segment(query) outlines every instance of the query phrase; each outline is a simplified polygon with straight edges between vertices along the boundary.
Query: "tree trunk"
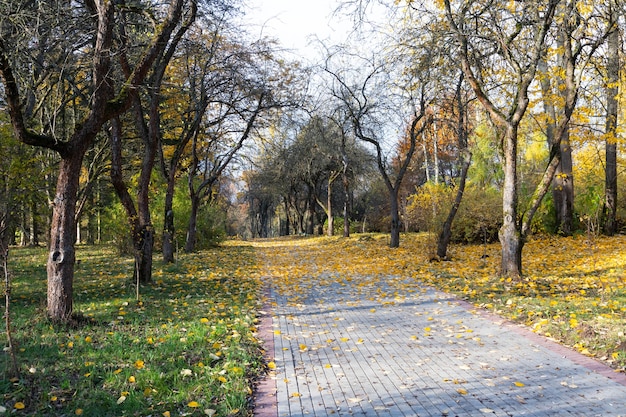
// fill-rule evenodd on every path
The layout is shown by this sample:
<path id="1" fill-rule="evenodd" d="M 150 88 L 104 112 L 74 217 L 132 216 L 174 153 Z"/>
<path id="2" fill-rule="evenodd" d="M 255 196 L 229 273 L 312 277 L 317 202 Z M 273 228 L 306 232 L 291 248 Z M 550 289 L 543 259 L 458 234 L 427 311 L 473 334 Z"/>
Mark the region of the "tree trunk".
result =
<path id="1" fill-rule="evenodd" d="M 518 218 L 517 213 L 518 194 L 517 173 L 517 129 L 516 125 L 509 125 L 506 130 L 505 137 L 505 148 L 504 150 L 505 156 L 503 198 L 503 224 L 499 232 L 499 239 L 501 243 L 502 250 L 501 269 L 501 275 L 515 279 L 521 278 L 522 268 L 522 257 L 523 239 L 517 225 Z"/>
<path id="2" fill-rule="evenodd" d="M 288 200 L 285 197 L 284 201 L 285 219 L 285 236 L 289 236 L 291 227 L 290 221 L 289 208 Z"/>
<path id="3" fill-rule="evenodd" d="M 191 206 L 185 247 L 185 253 L 192 253 L 195 249 L 197 226 L 197 217 L 200 203 L 199 198 L 193 197 L 191 199 Z"/>
<path id="4" fill-rule="evenodd" d="M 73 279 L 74 275 L 76 231 L 75 214 L 79 181 L 83 157 L 90 144 L 89 142 L 79 146 L 75 147 L 73 151 L 63 156 L 60 165 L 56 191 L 53 203 L 53 209 L 47 269 L 48 282 L 47 289 L 47 312 L 52 321 L 66 321 L 71 317 L 73 310 Z"/>
<path id="5" fill-rule="evenodd" d="M 447 249 L 452 236 L 451 229 L 452 224 L 462 200 L 466 183 L 467 175 L 471 162 L 472 155 L 470 151 L 466 149 L 464 149 L 461 155 L 462 160 L 463 160 L 459 184 L 455 200 L 445 221 L 442 227 L 442 230 L 439 236 L 437 246 L 437 255 L 439 259 L 447 259 Z"/>
<path id="6" fill-rule="evenodd" d="M 389 189 L 390 203 L 391 226 L 390 237 L 390 248 L 398 248 L 400 245 L 400 218 L 399 214 L 398 193 L 398 189 L 396 188 L 394 189 Z"/>
<path id="7" fill-rule="evenodd" d="M 316 203 L 315 196 L 315 192 L 313 187 L 309 185 L 309 190 L 307 210 L 307 215 L 306 234 L 310 235 L 314 235 L 315 223 L 315 207 Z"/>
<path id="8" fill-rule="evenodd" d="M 134 279 L 136 282 L 138 275 L 140 283 L 144 284 L 152 281 L 152 258 L 154 243 L 154 230 L 152 225 L 142 225 L 137 235 L 136 235 L 134 244 L 135 246 L 135 266 Z"/>
<path id="9" fill-rule="evenodd" d="M 606 106 L 607 110 L 606 119 L 606 141 L 605 192 L 604 215 L 604 233 L 610 236 L 614 235 L 616 231 L 617 187 L 617 144 L 616 140 L 617 134 L 618 100 L 619 66 L 619 30 L 616 29 L 609 34 L 607 45 L 608 48 L 607 53 L 608 57 L 607 68 L 607 83 L 606 92 L 607 102 Z"/>
<path id="10" fill-rule="evenodd" d="M 162 252 L 164 263 L 174 263 L 174 255 L 175 247 L 174 249 L 175 229 L 174 222 L 173 201 L 175 178 L 175 174 L 174 169 L 170 169 L 170 174 L 169 172 L 164 208 L 164 218 Z"/>
<path id="11" fill-rule="evenodd" d="M 557 233 L 567 236 L 571 236 L 573 229 L 573 209 L 574 189 L 572 167 L 572 154 L 569 136 L 569 126 L 561 137 L 560 150 L 560 163 L 554 178 L 553 193 L 557 225 Z"/>
<path id="12" fill-rule="evenodd" d="M 332 208 L 332 186 L 335 179 L 330 179 L 334 176 L 331 172 L 328 183 L 327 202 L 327 211 L 328 225 L 327 236 L 334 236 L 334 220 Z"/>
<path id="13" fill-rule="evenodd" d="M 350 196 L 349 187 L 349 182 L 346 174 L 344 171 L 343 176 L 344 202 L 343 209 L 343 218 L 344 222 L 343 237 L 350 237 L 350 230 L 349 207 Z"/>

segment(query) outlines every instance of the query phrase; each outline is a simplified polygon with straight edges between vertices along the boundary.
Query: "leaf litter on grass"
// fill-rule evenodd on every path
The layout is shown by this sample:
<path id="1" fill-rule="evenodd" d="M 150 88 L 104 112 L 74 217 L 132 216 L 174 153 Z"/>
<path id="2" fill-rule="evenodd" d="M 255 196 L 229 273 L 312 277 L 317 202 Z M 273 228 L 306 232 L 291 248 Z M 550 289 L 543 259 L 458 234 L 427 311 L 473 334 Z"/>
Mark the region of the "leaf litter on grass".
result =
<path id="1" fill-rule="evenodd" d="M 253 251 L 249 246 L 227 244 L 220 248 L 182 256 L 175 265 L 165 265 L 155 262 L 154 282 L 141 288 L 141 301 L 137 303 L 132 282 L 132 261 L 115 255 L 108 247 L 79 247 L 78 256 L 83 260 L 76 272 L 74 305 L 77 312 L 85 318 L 73 326 L 53 326 L 45 318 L 42 302 L 45 298 L 45 272 L 36 275 L 22 272 L 31 270 L 31 264 L 45 265 L 45 250 L 17 249 L 12 252 L 15 273 L 14 335 L 20 347 L 18 359 L 24 368 L 37 370 L 23 373 L 23 380 L 2 382 L 0 388 L 6 393 L 0 403 L 6 410 L 19 409 L 21 415 L 38 416 L 73 415 L 79 410 L 84 415 L 114 416 L 121 415 L 186 415 L 198 410 L 224 416 L 248 416 L 249 401 L 255 379 L 263 370 L 261 345 L 256 336 L 256 316 L 259 309 L 260 290 L 259 277 Z"/>
<path id="2" fill-rule="evenodd" d="M 432 238 L 424 234 L 403 234 L 400 248 L 389 249 L 387 235 L 372 235 L 349 237 L 288 238 L 254 243 L 275 291 L 292 305 L 302 303 L 313 292 L 322 302 L 327 289 L 343 294 L 344 302 L 356 304 L 365 299 L 378 302 L 381 308 L 404 300 L 408 295 L 425 290 L 424 284 L 452 293 L 483 308 L 525 325 L 534 331 L 604 361 L 618 371 L 624 371 L 626 364 L 626 292 L 625 288 L 626 236 L 598 237 L 591 245 L 586 237 L 535 236 L 525 245 L 523 255 L 524 277 L 518 281 L 500 278 L 497 273 L 500 256 L 500 244 L 450 246 L 450 260 L 445 262 L 430 262 Z M 430 329 L 415 338 L 430 335 Z M 368 311 L 375 315 L 376 307 Z M 464 337 L 465 331 L 455 336 Z"/>

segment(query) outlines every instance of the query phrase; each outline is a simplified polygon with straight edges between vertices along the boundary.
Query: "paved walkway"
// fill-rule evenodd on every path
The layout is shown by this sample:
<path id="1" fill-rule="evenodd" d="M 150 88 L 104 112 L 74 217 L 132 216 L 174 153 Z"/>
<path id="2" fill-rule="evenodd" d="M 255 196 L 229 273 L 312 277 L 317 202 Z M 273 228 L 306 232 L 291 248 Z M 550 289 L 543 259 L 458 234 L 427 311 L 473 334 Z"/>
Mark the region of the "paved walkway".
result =
<path id="1" fill-rule="evenodd" d="M 406 282 L 403 286 L 415 285 L 413 294 L 400 299 L 368 297 L 368 293 L 379 295 L 384 288 L 363 288 L 356 278 L 346 282 L 313 288 L 294 306 L 281 294 L 271 293 L 272 307 L 264 322 L 264 339 L 277 367 L 261 385 L 255 412 L 257 417 L 309 416 L 566 416 L 626 416 L 626 376 L 615 372 L 597 362 L 558 345 L 488 313 L 481 312 L 447 294 Z"/>

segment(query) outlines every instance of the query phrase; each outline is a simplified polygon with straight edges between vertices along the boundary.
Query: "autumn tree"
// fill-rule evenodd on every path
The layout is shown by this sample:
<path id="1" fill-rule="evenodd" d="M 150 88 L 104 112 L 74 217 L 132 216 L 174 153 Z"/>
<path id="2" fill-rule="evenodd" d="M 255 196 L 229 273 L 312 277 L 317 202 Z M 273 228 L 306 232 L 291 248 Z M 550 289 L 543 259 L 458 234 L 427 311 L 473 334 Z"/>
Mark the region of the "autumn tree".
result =
<path id="1" fill-rule="evenodd" d="M 605 146 L 605 194 L 603 212 L 603 229 L 605 234 L 610 236 L 616 233 L 616 220 L 618 189 L 617 150 L 617 122 L 619 113 L 618 100 L 620 68 L 620 31 L 617 25 L 608 33 L 606 56 L 606 80 L 605 89 L 606 99 Z M 611 8 L 610 15 L 614 15 Z"/>
<path id="2" fill-rule="evenodd" d="M 178 25 L 188 3 L 183 0 L 174 0 L 160 6 L 144 3 L 130 7 L 123 2 L 107 2 L 99 0 L 87 0 L 69 3 L 57 1 L 42 3 L 23 3 L 18 8 L 14 2 L 2 2 L 0 29 L 0 73 L 4 87 L 4 92 L 16 137 L 25 144 L 51 149 L 60 155 L 60 162 L 52 216 L 47 267 L 48 277 L 47 307 L 50 318 L 56 321 L 67 321 L 72 315 L 73 283 L 75 259 L 77 193 L 83 158 L 105 123 L 126 111 L 132 104 L 136 90 L 144 81 Z M 120 15 L 134 9 L 143 16 L 152 14 L 160 20 L 158 26 L 145 34 L 144 42 L 136 44 L 135 60 L 129 63 L 128 71 L 123 71 L 114 64 L 117 63 Z M 25 105 L 27 93 L 43 96 L 53 91 L 61 93 L 60 107 L 64 108 L 69 103 L 79 104 L 73 115 L 71 127 L 61 135 L 55 123 L 38 125 Z M 32 68 L 38 72 L 37 79 L 46 81 L 33 86 L 29 72 Z M 118 77 L 122 72 L 128 75 Z"/>
<path id="3" fill-rule="evenodd" d="M 273 52 L 271 43 L 261 40 L 248 45 L 232 38 L 224 51 L 225 59 L 220 77 L 224 82 L 209 98 L 209 104 L 204 115 L 205 120 L 198 134 L 193 136 L 191 142 L 191 161 L 188 171 L 188 186 L 191 204 L 191 210 L 185 246 L 185 251 L 190 252 L 195 249 L 197 213 L 202 204 L 210 204 L 213 198 L 215 187 L 225 171 L 231 165 L 246 142 L 267 124 L 268 120 L 276 116 L 276 110 L 291 106 L 297 101 L 302 90 L 301 79 L 298 75 L 297 65 L 279 59 Z"/>
<path id="4" fill-rule="evenodd" d="M 346 111 L 355 137 L 363 142 L 371 145 L 375 151 L 378 170 L 385 184 L 389 196 L 391 223 L 390 247 L 394 248 L 399 246 L 400 240 L 399 190 L 416 149 L 418 138 L 431 121 L 427 110 L 427 92 L 428 79 L 426 73 L 417 71 L 407 75 L 404 80 L 396 73 L 397 79 L 390 78 L 391 68 L 383 64 L 384 58 L 365 59 L 356 55 L 351 56 L 351 68 L 358 67 L 361 74 L 355 74 L 345 67 L 334 68 L 332 64 L 332 54 L 327 60 L 325 70 L 332 78 L 331 94 Z M 397 171 L 392 172 L 386 153 L 384 137 L 388 134 L 390 120 L 396 120 L 398 124 L 408 123 L 409 147 L 400 159 Z M 353 65 L 356 60 L 360 61 L 360 65 Z M 397 119 L 399 113 L 401 120 Z"/>
<path id="5" fill-rule="evenodd" d="M 545 50 L 546 40 L 559 0 L 552 0 L 545 4 L 521 4 L 493 2 L 487 5 L 470 0 L 452 6 L 450 0 L 445 0 L 445 12 L 447 20 L 457 38 L 461 67 L 468 82 L 479 100 L 502 131 L 502 145 L 504 157 L 503 222 L 500 232 L 500 239 L 502 247 L 501 275 L 519 278 L 522 271 L 522 251 L 526 230 L 522 231 L 518 213 L 519 185 L 517 179 L 518 145 L 518 128 L 529 104 L 529 89 L 536 75 L 538 64 Z M 491 67 L 493 84 L 488 84 L 485 72 L 486 67 Z M 508 102 L 504 97 L 512 97 Z"/>

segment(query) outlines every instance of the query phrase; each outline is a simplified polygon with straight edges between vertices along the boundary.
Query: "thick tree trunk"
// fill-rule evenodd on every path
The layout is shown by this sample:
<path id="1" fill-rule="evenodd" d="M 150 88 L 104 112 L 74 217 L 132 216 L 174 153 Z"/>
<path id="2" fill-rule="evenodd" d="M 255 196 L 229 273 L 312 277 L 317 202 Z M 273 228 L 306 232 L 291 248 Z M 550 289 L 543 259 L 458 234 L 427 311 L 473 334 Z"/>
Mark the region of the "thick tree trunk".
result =
<path id="1" fill-rule="evenodd" d="M 84 153 L 89 144 L 85 146 L 74 148 L 74 151 L 62 157 L 60 165 L 56 192 L 53 203 L 53 210 L 47 266 L 48 283 L 47 288 L 47 309 L 50 319 L 54 321 L 65 321 L 70 318 L 73 311 L 73 279 L 74 275 L 76 230 L 75 213 L 79 180 Z"/>
<path id="2" fill-rule="evenodd" d="M 567 236 L 571 235 L 573 231 L 573 211 L 574 189 L 572 168 L 573 168 L 571 147 L 569 139 L 569 128 L 566 126 L 566 130 L 561 137 L 560 150 L 560 163 L 554 178 L 553 193 L 554 202 L 556 214 L 557 229 L 557 233 Z"/>
<path id="3" fill-rule="evenodd" d="M 499 232 L 499 239 L 502 247 L 501 272 L 501 276 L 510 277 L 516 279 L 521 277 L 522 269 L 522 257 L 523 239 L 518 227 L 517 211 L 518 195 L 517 172 L 517 127 L 514 125 L 509 125 L 506 130 L 505 137 L 505 157 L 504 176 L 503 199 L 503 224 Z"/>
<path id="4" fill-rule="evenodd" d="M 391 231 L 390 232 L 390 244 L 389 244 L 391 248 L 398 248 L 400 245 L 400 218 L 399 214 L 398 193 L 398 188 L 391 190 L 389 190 L 390 200 Z"/>
<path id="5" fill-rule="evenodd" d="M 191 197 L 191 205 L 189 221 L 187 231 L 185 250 L 186 253 L 191 253 L 195 250 L 197 226 L 197 217 L 199 209 L 200 202 L 198 198 Z"/>
<path id="6" fill-rule="evenodd" d="M 617 175 L 617 146 L 616 137 L 618 110 L 618 103 L 619 61 L 619 31 L 616 29 L 610 33 L 607 42 L 608 52 L 606 97 L 607 102 L 606 106 L 607 110 L 606 119 L 606 141 L 605 190 L 604 219 L 604 234 L 611 236 L 616 233 L 617 186 L 618 188 Z"/>
<path id="7" fill-rule="evenodd" d="M 138 235 L 135 238 L 135 267 L 134 278 L 136 281 L 138 275 L 140 283 L 144 284 L 152 281 L 152 258 L 154 242 L 154 228 L 150 225 L 145 225 L 140 228 Z"/>

